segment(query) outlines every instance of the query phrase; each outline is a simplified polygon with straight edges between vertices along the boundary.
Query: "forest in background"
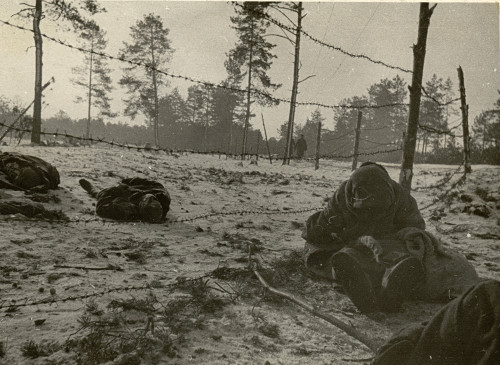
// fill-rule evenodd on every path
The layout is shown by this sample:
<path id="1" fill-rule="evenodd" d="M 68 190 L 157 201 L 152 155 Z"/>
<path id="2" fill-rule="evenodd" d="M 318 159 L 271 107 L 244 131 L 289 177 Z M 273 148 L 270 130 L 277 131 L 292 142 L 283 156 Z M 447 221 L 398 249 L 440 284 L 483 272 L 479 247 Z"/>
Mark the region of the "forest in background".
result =
<path id="1" fill-rule="evenodd" d="M 174 150 L 185 150 L 239 154 L 242 148 L 244 124 L 244 102 L 229 90 L 197 86 L 189 87 L 187 98 L 183 98 L 177 89 L 159 99 L 159 140 L 162 148 Z M 416 161 L 422 163 L 459 163 L 463 160 L 461 116 L 457 106 L 447 103 L 455 97 L 451 80 L 443 80 L 435 75 L 425 84 L 429 98 L 423 98 L 421 106 L 420 123 L 424 128 L 419 128 L 416 156 Z M 385 105 L 393 103 L 404 103 L 408 100 L 407 84 L 397 75 L 392 79 L 384 79 L 368 88 L 366 95 L 344 99 L 341 103 L 361 107 L 362 117 L 359 153 L 368 153 L 396 149 L 401 143 L 406 126 L 408 111 L 406 106 L 402 106 L 362 109 L 363 105 Z M 475 118 L 472 128 L 472 151 L 471 158 L 473 163 L 500 164 L 500 96 L 490 111 L 485 111 Z M 335 110 L 333 120 L 335 126 L 333 130 L 323 129 L 321 133 L 320 155 L 325 158 L 351 155 L 353 151 L 358 108 Z M 140 145 L 153 142 L 153 126 L 131 126 L 125 122 L 105 123 L 102 118 L 93 118 L 91 122 L 91 136 L 96 139 Z M 43 133 L 65 133 L 80 137 L 86 136 L 87 119 L 72 120 L 62 109 L 57 115 L 43 120 Z M 309 145 L 305 157 L 313 157 L 315 153 L 319 122 L 324 123 L 326 119 L 318 107 L 306 121 L 296 123 L 294 130 L 294 140 L 302 133 Z M 248 154 L 267 155 L 265 138 L 261 132 L 250 127 L 248 133 Z M 0 122 L 10 125 L 19 113 L 19 107 L 5 97 L 0 97 Z M 287 123 L 283 122 L 277 136 L 269 138 L 269 153 L 283 157 L 285 147 Z M 376 154 L 376 160 L 388 162 L 400 162 L 401 151 Z M 26 115 L 21 124 L 23 128 L 30 129 L 32 118 Z M 18 143 L 20 133 L 12 132 L 5 136 Z M 47 135 L 42 139 L 53 142 L 54 136 Z M 449 133 L 437 133 L 433 131 L 449 131 Z M 374 159 L 371 154 L 365 159 Z"/>

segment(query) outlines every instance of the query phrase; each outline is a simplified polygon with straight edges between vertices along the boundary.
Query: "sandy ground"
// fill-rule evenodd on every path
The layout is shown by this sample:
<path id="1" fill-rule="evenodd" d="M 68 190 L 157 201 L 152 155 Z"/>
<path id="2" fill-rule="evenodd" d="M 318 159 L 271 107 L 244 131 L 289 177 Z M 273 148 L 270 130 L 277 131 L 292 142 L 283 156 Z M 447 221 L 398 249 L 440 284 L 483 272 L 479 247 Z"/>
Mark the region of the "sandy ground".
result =
<path id="1" fill-rule="evenodd" d="M 374 356 L 368 348 L 330 324 L 291 303 L 269 295 L 251 273 L 246 272 L 250 248 L 252 257 L 274 285 L 304 299 L 321 310 L 353 326 L 380 343 L 402 325 L 428 319 L 442 304 L 407 302 L 396 314 L 360 314 L 334 284 L 306 275 L 297 257 L 303 246 L 300 235 L 304 222 L 350 173 L 350 162 L 321 161 L 320 169 L 315 171 L 313 161 L 292 161 L 289 167 L 260 159 L 257 164 L 216 156 L 191 154 L 178 156 L 105 147 L 7 147 L 1 151 L 15 151 L 40 157 L 57 166 L 61 176 L 60 188 L 48 193 L 50 201 L 42 203 L 47 209 L 62 210 L 71 222 L 51 222 L 6 215 L 0 216 L 0 364 L 132 364 L 147 363 L 182 364 L 352 364 Z M 422 211 L 429 230 L 441 237 L 447 246 L 464 254 L 473 264 L 481 277 L 500 279 L 500 230 L 498 213 L 500 206 L 500 168 L 496 166 L 475 166 L 465 185 L 452 191 L 451 198 L 435 201 L 460 175 L 440 188 L 416 190 L 413 194 L 421 208 L 436 203 Z M 166 224 L 120 223 L 103 222 L 94 215 L 94 202 L 77 183 L 83 176 L 102 189 L 131 176 L 155 178 L 166 186 L 173 199 Z M 419 188 L 433 185 L 457 169 L 454 165 L 417 165 L 413 185 Z M 133 345 L 123 345 L 117 354 L 105 357 L 102 349 L 116 347 L 121 338 L 140 339 Z M 0 190 L 1 200 L 28 200 L 23 192 Z M 179 285 L 183 280 L 202 277 L 219 268 L 218 275 Z M 399 166 L 386 164 L 392 179 L 398 180 Z M 94 343 L 89 335 L 98 333 L 109 331 Z M 265 214 L 265 209 L 279 209 L 279 214 Z M 254 214 L 232 212 L 256 210 Z M 46 300 L 53 303 L 31 304 Z"/>

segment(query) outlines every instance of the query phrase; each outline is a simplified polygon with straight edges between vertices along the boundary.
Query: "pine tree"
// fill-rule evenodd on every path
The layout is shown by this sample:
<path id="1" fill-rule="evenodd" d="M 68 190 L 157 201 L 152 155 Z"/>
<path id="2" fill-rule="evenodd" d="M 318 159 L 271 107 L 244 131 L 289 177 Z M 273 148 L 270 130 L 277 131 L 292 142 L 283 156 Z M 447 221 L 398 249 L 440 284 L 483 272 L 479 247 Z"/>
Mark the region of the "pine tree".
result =
<path id="1" fill-rule="evenodd" d="M 357 109 L 351 108 L 342 108 L 334 113 L 334 120 L 335 122 L 334 133 L 330 136 L 323 139 L 325 146 L 322 150 L 329 154 L 342 155 L 347 155 L 352 153 L 355 140 L 355 132 L 357 120 Z M 341 105 L 363 106 L 368 104 L 368 100 L 365 96 L 359 97 L 355 96 L 355 97 L 344 99 L 340 101 Z M 363 122 L 367 130 L 363 131 L 362 135 L 366 138 L 368 134 L 375 129 L 370 122 Z M 363 121 L 371 119 L 368 113 L 363 117 Z M 364 112 L 369 110 L 364 109 Z"/>
<path id="2" fill-rule="evenodd" d="M 445 130 L 447 126 L 446 108 L 440 104 L 445 104 L 446 90 L 446 86 L 444 81 L 435 74 L 433 74 L 431 80 L 427 81 L 424 88 L 424 91 L 420 106 L 420 110 L 419 123 L 421 127 L 418 134 L 418 141 L 422 141 L 421 153 L 424 154 L 427 152 L 427 146 L 438 138 L 441 135 L 431 132 L 432 129 L 439 130 Z"/>
<path id="3" fill-rule="evenodd" d="M 406 129 L 408 114 L 408 108 L 404 105 L 396 105 L 372 109 L 373 110 L 363 110 L 362 137 L 360 141 L 360 150 L 367 152 L 372 152 L 387 149 L 392 146 L 401 144 L 403 140 L 403 135 Z M 393 79 L 383 79 L 378 83 L 371 86 L 368 91 L 368 98 L 371 105 L 405 104 L 408 95 L 406 82 L 397 74 Z"/>
<path id="4" fill-rule="evenodd" d="M 168 39 L 169 29 L 164 27 L 161 18 L 153 14 L 149 14 L 132 26 L 131 31 L 132 43 L 124 42 L 124 46 L 121 52 L 122 57 L 130 61 L 141 65 L 132 65 L 124 68 L 124 75 L 120 81 L 120 85 L 125 86 L 129 97 L 124 101 L 128 104 L 124 113 L 134 118 L 140 112 L 147 117 L 154 130 L 154 142 L 156 147 L 160 146 L 158 130 L 159 121 L 158 105 L 161 88 L 168 84 L 163 73 L 157 71 L 167 71 L 166 66 L 170 61 L 173 50 Z"/>
<path id="5" fill-rule="evenodd" d="M 77 78 L 72 80 L 74 84 L 82 88 L 86 93 L 86 97 L 77 96 L 76 102 L 87 102 L 88 109 L 87 118 L 86 137 L 90 138 L 90 128 L 92 115 L 91 110 L 92 106 L 98 108 L 100 117 L 106 116 L 111 117 L 115 115 L 111 110 L 109 93 L 113 88 L 111 84 L 112 81 L 110 75 L 111 69 L 108 67 L 106 59 L 98 54 L 103 52 L 108 44 L 105 38 L 105 32 L 94 22 L 89 22 L 88 26 L 80 32 L 80 37 L 82 40 L 82 48 L 86 49 L 90 52 L 84 54 L 84 65 L 72 69 Z"/>
<path id="6" fill-rule="evenodd" d="M 165 143 L 172 146 L 174 148 L 180 148 L 183 143 L 184 128 L 188 125 L 188 111 L 186 103 L 180 94 L 178 89 L 174 88 L 171 92 L 159 99 L 159 132 Z"/>
<path id="7" fill-rule="evenodd" d="M 43 38 L 41 30 L 41 21 L 44 19 L 55 22 L 61 26 L 65 26 L 64 21 L 72 26 L 73 30 L 78 31 L 87 26 L 89 21 L 81 13 L 89 13 L 93 15 L 100 12 L 105 11 L 95 0 L 83 0 L 79 1 L 79 8 L 70 2 L 63 0 L 35 0 L 35 5 L 31 5 L 26 2 L 21 3 L 24 7 L 14 15 L 24 18 L 32 20 L 35 45 L 35 82 L 34 95 L 33 118 L 33 125 L 31 137 L 31 143 L 40 144 L 41 127 L 42 93 L 43 89 L 42 84 L 43 60 Z"/>
<path id="8" fill-rule="evenodd" d="M 272 59 L 277 57 L 270 52 L 276 46 L 265 40 L 264 35 L 270 23 L 258 15 L 268 4 L 259 2 L 244 2 L 242 7 L 238 3 L 235 8 L 236 16 L 230 18 L 239 40 L 235 47 L 229 52 L 228 57 L 231 61 L 231 68 L 226 70 L 229 72 L 237 72 L 239 75 L 246 76 L 247 82 L 246 88 L 247 92 L 245 121 L 243 135 L 243 142 L 242 151 L 243 159 L 246 152 L 247 140 L 251 114 L 251 104 L 255 101 L 261 105 L 273 105 L 278 104 L 273 100 L 258 94 L 252 94 L 252 90 L 258 89 L 261 91 L 273 91 L 281 86 L 273 83 L 267 73 L 272 65 Z"/>

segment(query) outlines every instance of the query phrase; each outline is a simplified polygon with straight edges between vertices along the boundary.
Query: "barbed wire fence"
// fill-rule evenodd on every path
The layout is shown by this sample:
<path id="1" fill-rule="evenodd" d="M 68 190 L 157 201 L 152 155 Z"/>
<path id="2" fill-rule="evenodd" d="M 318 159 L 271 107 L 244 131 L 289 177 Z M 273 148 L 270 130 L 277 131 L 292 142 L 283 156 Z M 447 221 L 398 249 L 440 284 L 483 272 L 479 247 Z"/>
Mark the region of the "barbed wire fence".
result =
<path id="1" fill-rule="evenodd" d="M 0 300 L 0 310 L 5 309 L 8 311 L 13 311 L 19 308 L 24 307 L 42 305 L 51 305 L 75 301 L 83 301 L 92 298 L 105 296 L 105 295 L 118 292 L 148 290 L 162 290 L 173 289 L 184 286 L 188 283 L 210 278 L 214 276 L 214 273 L 210 273 L 194 278 L 185 278 L 170 284 L 158 286 L 158 287 L 150 284 L 138 285 L 120 286 L 80 295 L 76 295 L 64 297 L 60 297 L 56 295 L 52 295 L 46 298 L 38 299 L 29 298 L 5 299 Z"/>
<path id="2" fill-rule="evenodd" d="M 141 67 L 155 71 L 171 78 L 175 78 L 203 85 L 210 88 L 219 88 L 241 93 L 247 93 L 248 90 L 221 84 L 217 84 L 187 76 L 170 73 L 156 68 L 146 63 L 129 60 L 124 55 L 114 56 L 107 53 L 85 49 L 81 47 L 73 45 L 43 33 L 42 32 L 41 36 L 51 41 L 80 52 L 91 54 Z M 400 106 L 409 106 L 409 103 L 393 103 L 370 105 L 356 105 L 342 104 L 332 105 L 315 102 L 299 102 L 295 101 L 293 104 L 303 106 L 314 106 L 331 109 L 355 109 L 359 110 L 368 109 L 377 109 Z M 363 54 L 354 54 L 346 51 L 339 47 L 325 43 L 312 36 L 301 28 L 301 32 L 315 42 L 323 46 L 343 53 L 353 58 L 362 58 L 376 64 L 380 64 L 388 68 L 411 73 L 412 71 L 396 66 L 390 65 L 382 61 L 375 60 Z M 276 102 L 293 103 L 288 99 L 275 97 L 268 93 L 253 88 L 250 90 L 254 95 L 263 96 L 272 101 Z M 444 103 L 439 102 L 426 91 L 424 87 L 421 87 L 425 96 L 432 100 L 440 106 L 446 106 L 460 100 L 460 98 L 454 99 Z M 34 32 L 34 30 L 0 19 L 0 23 L 28 32 Z M 261 14 L 275 24 L 285 29 L 292 29 L 266 14 Z M 449 133 L 449 131 L 442 131 L 435 129 L 431 130 L 435 133 Z M 419 126 L 421 128 L 425 128 L 429 131 L 433 127 Z"/>
<path id="3" fill-rule="evenodd" d="M 42 33 L 42 37 L 65 47 L 81 52 L 94 55 L 128 64 L 145 68 L 162 74 L 171 78 L 175 78 L 203 85 L 210 88 L 220 88 L 229 90 L 233 92 L 247 93 L 248 90 L 222 84 L 217 84 L 183 75 L 175 74 L 158 69 L 146 63 L 127 59 L 125 55 L 114 56 L 108 53 L 85 49 L 71 44 L 46 34 Z M 340 47 L 320 40 L 301 28 L 299 30 L 305 37 L 321 46 L 353 58 L 363 59 L 374 64 L 382 65 L 387 68 L 412 74 L 411 70 L 381 61 L 361 53 L 350 52 Z M 163 149 L 156 147 L 149 147 L 133 146 L 126 143 L 121 143 L 106 141 L 102 138 L 85 138 L 65 133 L 61 134 L 57 131 L 53 133 L 41 132 L 45 135 L 52 135 L 56 138 L 61 135 L 67 138 L 94 143 L 105 143 L 113 146 L 124 147 L 130 149 L 173 152 L 172 149 Z M 331 105 L 314 102 L 301 102 L 293 101 L 296 105 L 321 107 L 333 109 L 355 109 L 359 111 L 365 109 L 376 109 L 400 106 L 408 106 L 408 103 L 391 103 L 380 105 L 351 105 L 345 104 Z M 317 158 L 334 158 L 343 159 L 361 156 L 361 155 L 370 156 L 398 151 L 403 149 L 399 147 L 391 150 L 370 151 L 361 153 L 356 151 L 352 154 L 336 154 L 332 153 L 323 155 L 317 154 Z M 288 26 L 258 9 L 253 9 L 257 14 L 282 29 L 292 32 L 297 32 L 296 28 Z M 430 126 L 419 124 L 418 128 L 425 132 L 440 135 L 448 135 L 453 138 L 461 136 L 453 134 L 451 129 L 443 130 Z M 291 100 L 275 97 L 268 93 L 254 89 L 250 89 L 254 95 L 263 96 L 275 102 L 293 103 Z M 443 103 L 428 93 L 424 87 L 420 86 L 424 95 L 442 108 L 460 100 L 460 98 L 453 99 Z M 0 23 L 27 32 L 34 33 L 34 30 L 0 19 Z M 383 143 L 362 138 L 366 142 L 383 146 L 396 145 L 399 143 Z M 30 129 L 7 126 L 8 130 L 14 130 L 20 133 L 29 133 Z M 220 151 L 212 151 L 204 153 L 215 154 L 225 153 Z M 365 128 L 366 131 L 374 130 L 378 128 Z M 342 135 L 337 137 L 330 140 L 342 139 Z M 258 155 L 249 153 L 249 158 Z M 178 152 L 190 152 L 187 150 L 181 150 Z M 274 156 L 275 160 L 283 158 Z M 234 5 L 242 7 L 239 3 Z M 0 125 L 6 126 L 2 122 Z"/>
<path id="4" fill-rule="evenodd" d="M 210 82 L 183 75 L 174 74 L 157 69 L 148 64 L 127 59 L 124 55 L 114 56 L 107 53 L 89 50 L 68 43 L 43 33 L 40 35 L 51 41 L 80 52 L 92 54 L 106 58 L 153 70 L 171 78 L 175 78 L 203 85 L 210 88 L 220 88 L 245 94 L 248 90 Z M 350 52 L 338 46 L 320 40 L 301 28 L 300 32 L 307 38 L 323 47 L 342 53 L 352 58 L 364 59 L 372 63 L 381 65 L 388 68 L 406 73 L 412 73 L 412 71 L 399 66 L 389 64 L 383 61 L 374 59 L 364 54 Z M 52 135 L 56 138 L 60 136 L 93 143 L 103 143 L 108 145 L 141 151 L 146 150 L 173 152 L 173 149 L 163 149 L 155 147 L 136 146 L 125 143 L 119 143 L 112 141 L 107 141 L 102 138 L 86 138 L 56 131 L 57 132 L 40 132 L 44 135 Z M 408 106 L 408 103 L 391 103 L 380 105 L 349 105 L 345 104 L 331 105 L 314 102 L 293 102 L 297 105 L 322 107 L 332 109 L 344 108 L 361 110 L 366 109 L 375 109 L 399 106 Z M 350 154 L 329 154 L 321 155 L 320 158 L 332 158 L 345 159 L 363 155 L 368 156 L 399 151 L 401 147 L 392 149 Z M 460 124 L 448 130 L 443 130 L 430 126 L 419 124 L 418 128 L 428 133 L 433 133 L 439 135 L 448 135 L 454 138 L 462 136 L 451 133 L 454 128 L 458 128 Z M 293 32 L 298 30 L 286 25 L 269 15 L 258 10 L 252 10 L 280 28 Z M 292 103 L 292 101 L 284 98 L 277 98 L 260 90 L 252 89 L 251 91 L 254 95 L 263 96 L 273 101 L 278 102 Z M 447 106 L 461 99 L 459 98 L 453 99 L 443 103 L 438 100 L 428 93 L 425 88 L 421 86 L 424 97 L 428 98 L 440 106 Z M 0 19 L 0 23 L 27 32 L 34 32 L 34 30 Z M 7 128 L 22 133 L 30 133 L 31 129 L 14 127 L 0 123 Z M 380 145 L 394 145 L 394 143 L 382 143 L 368 140 L 364 138 L 365 142 Z M 324 141 L 338 140 L 347 135 L 354 132 L 354 130 L 341 136 Z M 220 154 L 225 152 L 217 151 L 203 152 L 197 151 L 197 153 Z M 381 129 L 386 127 L 362 129 L 367 131 Z M 190 152 L 193 150 L 178 150 L 175 152 Z M 252 157 L 256 154 L 246 154 Z M 282 159 L 275 156 L 274 159 Z"/>

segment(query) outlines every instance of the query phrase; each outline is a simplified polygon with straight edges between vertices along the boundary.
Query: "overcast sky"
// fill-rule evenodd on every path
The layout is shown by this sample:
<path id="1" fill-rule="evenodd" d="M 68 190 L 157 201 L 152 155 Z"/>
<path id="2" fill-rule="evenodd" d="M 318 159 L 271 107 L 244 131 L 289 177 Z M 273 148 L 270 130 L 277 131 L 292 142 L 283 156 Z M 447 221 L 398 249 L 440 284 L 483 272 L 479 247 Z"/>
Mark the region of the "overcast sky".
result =
<path id="1" fill-rule="evenodd" d="M 221 1 L 194 2 L 186 1 L 100 1 L 108 11 L 95 19 L 106 30 L 109 41 L 107 52 L 116 56 L 124 41 L 129 41 L 130 27 L 147 13 L 159 14 L 170 31 L 170 39 L 175 50 L 168 72 L 216 83 L 226 78 L 224 63 L 227 52 L 235 45 L 236 37 L 229 18 L 234 12 L 232 4 Z M 482 110 L 490 109 L 497 98 L 500 87 L 499 64 L 499 11 L 496 3 L 447 3 L 439 2 L 431 19 L 424 70 L 424 82 L 434 74 L 445 79 L 451 77 L 458 95 L 457 67 L 461 65 L 464 71 L 470 122 Z M 412 45 L 417 41 L 419 3 L 369 2 L 304 2 L 306 16 L 303 23 L 304 30 L 318 39 L 353 53 L 360 53 L 381 61 L 407 69 L 413 69 Z M 301 37 L 301 79 L 311 75 L 315 76 L 300 84 L 298 101 L 337 105 L 343 98 L 365 95 L 370 86 L 384 78 L 391 78 L 398 74 L 411 84 L 411 75 L 360 59 L 355 59 L 314 43 L 306 37 Z M 34 57 L 33 34 L 0 24 L 0 94 L 27 105 L 34 97 Z M 70 84 L 71 68 L 82 63 L 82 53 L 44 39 L 44 82 L 54 75 L 56 82 L 45 94 L 47 104 L 43 110 L 43 117 L 48 118 L 62 109 L 73 118 L 86 118 L 86 105 L 73 102 L 81 91 Z M 293 68 L 293 49 L 287 41 L 276 37 L 269 37 L 277 46 L 275 50 L 276 57 L 270 72 L 272 81 L 284 84 L 274 95 L 279 98 L 290 99 Z M 279 125 L 288 119 L 289 103 L 273 108 L 253 107 L 257 117 L 252 122 L 253 128 L 261 128 L 261 110 L 264 115 L 269 136 L 276 136 Z M 35 0 L 1 0 L 0 19 L 7 20 L 22 7 L 21 2 L 34 4 Z M 62 31 L 45 20 L 41 26 L 42 32 L 72 44 L 77 44 L 71 33 Z M 114 111 L 123 113 L 123 90 L 117 85 L 112 94 Z M 296 123 L 303 123 L 317 107 L 297 106 Z M 326 128 L 333 129 L 333 110 L 321 108 Z M 118 61 L 109 61 L 115 83 L 121 76 L 122 64 Z M 191 82 L 172 79 L 170 88 L 177 86 L 184 96 Z M 127 123 L 140 123 L 122 115 L 115 120 Z M 29 23 L 12 17 L 11 22 L 31 28 Z M 271 33 L 279 33 L 275 26 L 270 26 Z"/>

